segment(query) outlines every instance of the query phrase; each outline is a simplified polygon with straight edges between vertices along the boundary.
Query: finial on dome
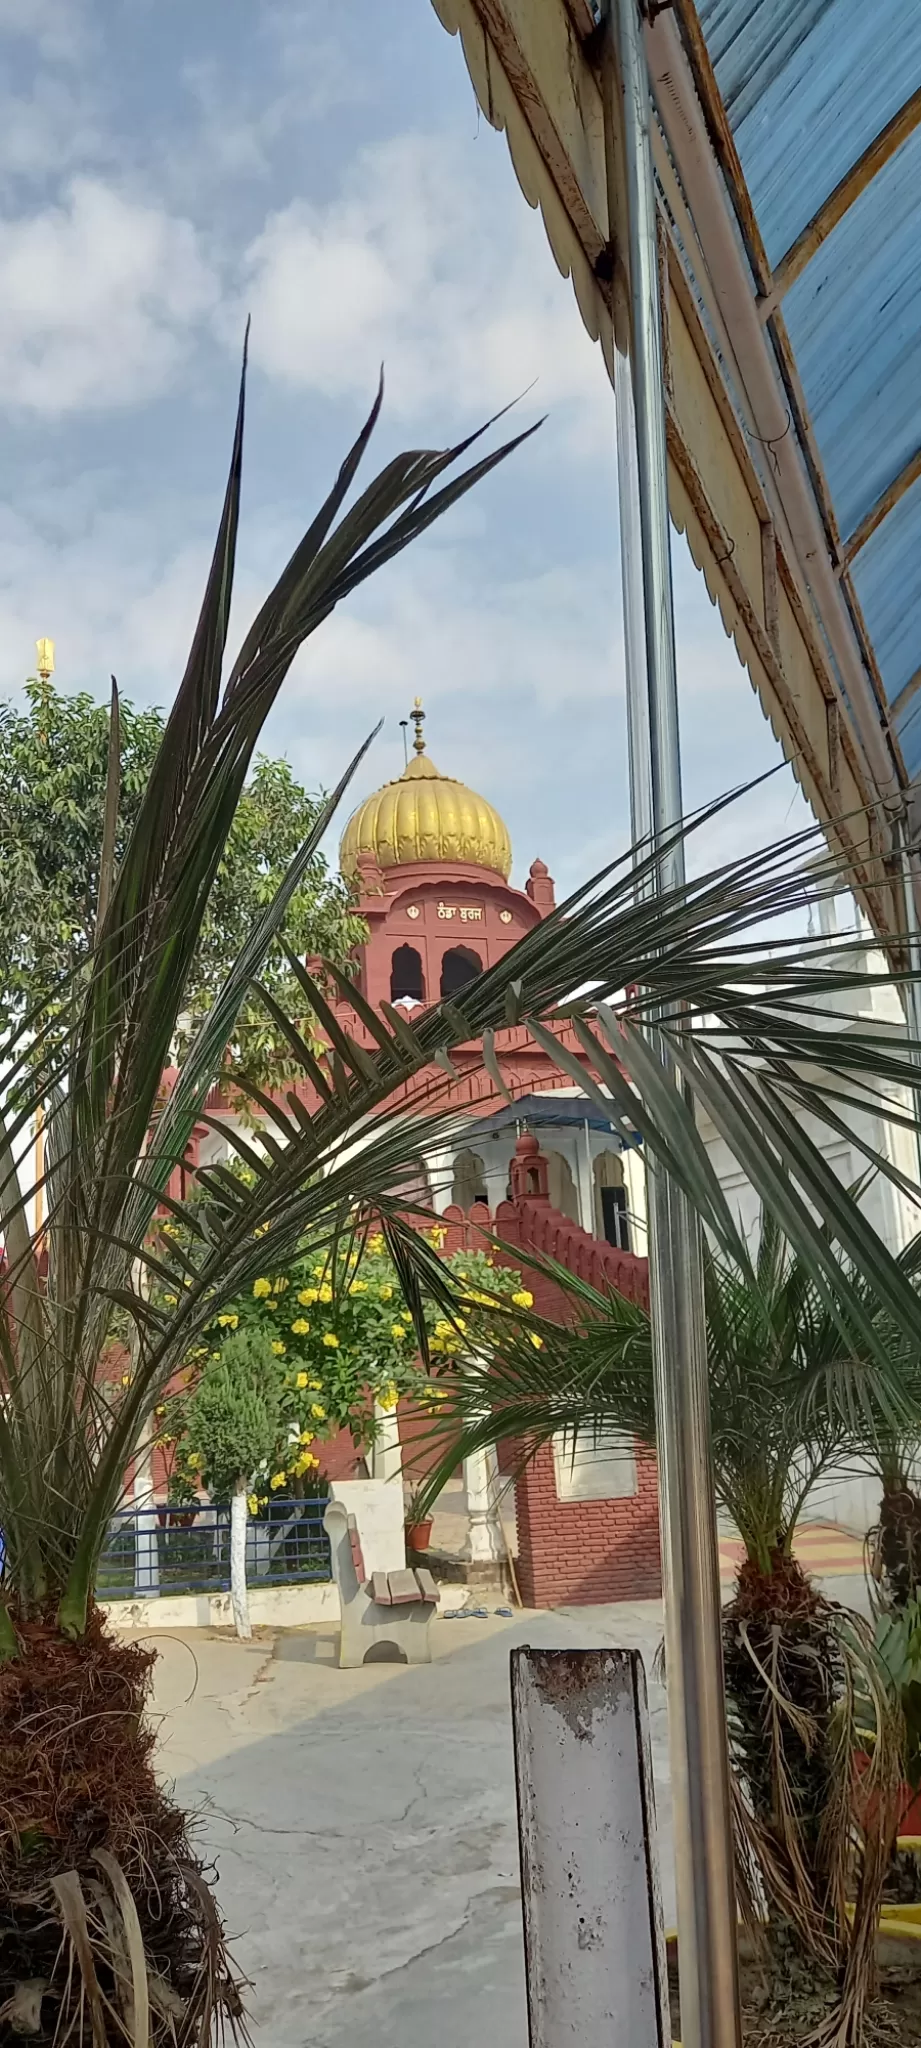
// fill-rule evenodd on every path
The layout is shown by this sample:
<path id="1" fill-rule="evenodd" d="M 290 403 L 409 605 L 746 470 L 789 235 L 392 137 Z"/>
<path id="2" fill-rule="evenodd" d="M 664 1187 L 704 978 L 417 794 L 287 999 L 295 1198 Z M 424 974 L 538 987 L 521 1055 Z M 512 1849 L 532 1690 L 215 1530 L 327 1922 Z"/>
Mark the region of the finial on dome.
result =
<path id="1" fill-rule="evenodd" d="M 421 755 L 425 750 L 425 743 L 422 731 L 425 715 L 421 698 L 417 696 L 414 700 L 414 707 L 411 715 L 415 730 L 415 735 L 413 744 L 414 754 Z"/>

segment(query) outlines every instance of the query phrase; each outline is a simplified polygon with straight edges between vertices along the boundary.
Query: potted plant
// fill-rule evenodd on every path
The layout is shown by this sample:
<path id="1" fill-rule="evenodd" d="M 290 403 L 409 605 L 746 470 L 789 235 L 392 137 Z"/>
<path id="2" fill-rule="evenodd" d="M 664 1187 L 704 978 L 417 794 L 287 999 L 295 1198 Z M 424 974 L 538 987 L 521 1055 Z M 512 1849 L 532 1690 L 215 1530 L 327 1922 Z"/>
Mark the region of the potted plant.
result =
<path id="1" fill-rule="evenodd" d="M 420 1508 L 420 1503 L 424 1490 L 424 1483 L 421 1483 L 411 1491 L 405 1510 L 405 1538 L 407 1550 L 416 1553 L 427 1552 L 431 1540 L 433 1521 L 431 1514 L 423 1515 Z"/>

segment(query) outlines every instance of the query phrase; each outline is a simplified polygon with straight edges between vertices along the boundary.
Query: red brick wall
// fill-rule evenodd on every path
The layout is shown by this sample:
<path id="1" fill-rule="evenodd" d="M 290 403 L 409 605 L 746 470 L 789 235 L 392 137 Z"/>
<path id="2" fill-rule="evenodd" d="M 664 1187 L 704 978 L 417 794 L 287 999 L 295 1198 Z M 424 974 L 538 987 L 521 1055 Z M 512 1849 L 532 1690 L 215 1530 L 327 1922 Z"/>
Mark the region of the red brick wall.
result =
<path id="1" fill-rule="evenodd" d="M 545 1444 L 526 1467 L 515 1485 L 519 1553 L 517 1570 L 522 1598 L 527 1606 L 552 1607 L 654 1597 L 662 1591 L 657 1489 L 655 1460 L 637 1448 L 637 1495 L 625 1499 L 575 1502 L 561 1501 L 557 1495 L 552 1447 Z"/>
<path id="2" fill-rule="evenodd" d="M 652 1453 L 636 1444 L 637 1494 L 628 1498 L 577 1502 L 558 1499 L 552 1446 L 546 1444 L 520 1473 L 515 1488 L 519 1554 L 517 1570 L 522 1597 L 527 1605 L 554 1607 L 658 1596 L 661 1592 L 661 1563 L 656 1464 Z M 525 1199 L 499 1206 L 494 1227 L 510 1247 L 501 1262 L 516 1265 L 516 1248 L 535 1247 L 599 1289 L 611 1284 L 627 1297 L 648 1305 L 648 1263 L 595 1239 L 557 1213 L 546 1201 Z M 541 1273 L 530 1272 L 525 1279 L 539 1313 L 555 1321 L 567 1312 L 558 1287 Z M 515 1469 L 514 1447 L 501 1446 L 499 1460 L 502 1470 Z"/>

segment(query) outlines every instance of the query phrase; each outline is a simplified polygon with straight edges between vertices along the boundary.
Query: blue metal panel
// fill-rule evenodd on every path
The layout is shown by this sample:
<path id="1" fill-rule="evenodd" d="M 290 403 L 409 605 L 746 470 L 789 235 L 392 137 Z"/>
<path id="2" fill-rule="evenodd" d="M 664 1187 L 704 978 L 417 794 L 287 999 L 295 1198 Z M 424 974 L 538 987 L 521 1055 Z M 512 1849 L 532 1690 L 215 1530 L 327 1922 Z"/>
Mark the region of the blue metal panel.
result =
<path id="1" fill-rule="evenodd" d="M 768 259 L 774 267 L 883 128 L 921 85 L 921 0 L 697 0 L 697 9 Z M 917 129 L 869 184 L 817 251 L 783 301 L 783 313 L 839 532 L 846 541 L 913 456 L 921 443 L 921 134 Z M 853 562 L 854 584 L 890 702 L 921 666 L 921 483 L 896 504 Z M 921 774 L 921 691 L 906 705 L 897 729 L 909 774 Z"/>
<path id="2" fill-rule="evenodd" d="M 701 0 L 698 10 L 770 263 L 775 265 L 858 158 L 921 82 L 921 4 L 914 0 L 752 0 Z"/>
<path id="3" fill-rule="evenodd" d="M 890 699 L 895 698 L 921 664 L 918 623 L 921 618 L 921 480 L 908 491 L 856 557 L 851 569 L 854 585 L 865 618 Z"/>
<path id="4" fill-rule="evenodd" d="M 842 534 L 847 537 L 912 455 L 921 437 L 918 397 L 921 386 L 921 264 L 919 260 L 919 195 L 921 191 L 921 128 L 910 137 L 859 198 L 819 250 L 784 301 L 784 313 Z"/>

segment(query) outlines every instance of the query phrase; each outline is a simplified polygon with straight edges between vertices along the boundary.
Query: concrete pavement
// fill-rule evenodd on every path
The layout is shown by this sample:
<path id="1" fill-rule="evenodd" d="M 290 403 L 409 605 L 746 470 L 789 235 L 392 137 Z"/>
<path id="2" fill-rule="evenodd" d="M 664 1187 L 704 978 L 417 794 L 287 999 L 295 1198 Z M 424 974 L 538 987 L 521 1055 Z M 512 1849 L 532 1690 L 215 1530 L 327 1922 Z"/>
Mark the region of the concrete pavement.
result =
<path id="1" fill-rule="evenodd" d="M 264 1635 L 247 1645 L 216 1634 L 160 1635 L 156 1695 L 163 1773 L 175 1778 L 178 1799 L 200 1814 L 201 1845 L 220 1865 L 219 1896 L 239 1962 L 253 1982 L 250 2012 L 258 2048 L 467 2048 L 483 2036 L 508 2048 L 527 2048 L 507 1658 L 513 1645 L 639 1647 L 649 1672 L 662 1629 L 659 1604 L 650 1602 L 475 1621 L 434 1623 L 435 1661 L 428 1667 L 377 1665 L 350 1674 L 335 1667 L 335 1635 L 318 1630 Z M 650 1679 L 650 1702 L 667 1916 L 673 1913 L 664 1695 Z"/>
<path id="2" fill-rule="evenodd" d="M 249 1645 L 209 1630 L 159 1634 L 155 1705 L 160 1725 L 160 1764 L 183 1805 L 199 1814 L 201 1847 L 220 1866 L 219 1897 L 240 1964 L 252 1980 L 251 2014 L 259 2048 L 468 2048 L 481 2037 L 507 2048 L 527 2048 L 508 1666 L 512 1646 L 640 1648 L 647 1668 L 666 1921 L 674 1922 L 674 1887 L 665 1701 L 651 1668 L 663 1632 L 660 1602 L 635 1603 L 433 1624 L 435 1660 L 429 1668 L 379 1664 L 354 1673 L 337 1670 L 335 1630 L 261 1631 Z M 854 1572 L 820 1581 L 829 1597 L 864 1608 L 866 1585 Z"/>

